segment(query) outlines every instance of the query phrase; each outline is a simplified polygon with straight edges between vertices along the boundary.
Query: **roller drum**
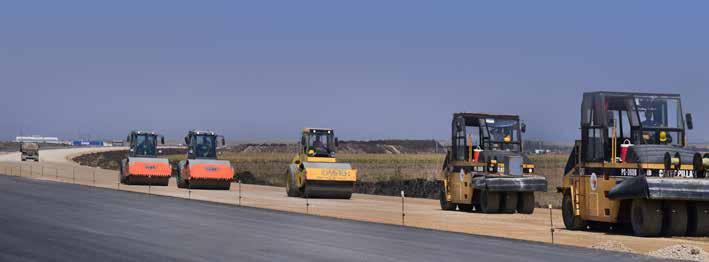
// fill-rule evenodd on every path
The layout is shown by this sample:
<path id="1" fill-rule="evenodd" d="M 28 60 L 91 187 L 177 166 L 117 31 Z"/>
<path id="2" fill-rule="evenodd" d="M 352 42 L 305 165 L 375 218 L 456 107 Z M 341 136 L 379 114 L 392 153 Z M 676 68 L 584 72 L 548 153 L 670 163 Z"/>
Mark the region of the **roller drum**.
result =
<path id="1" fill-rule="evenodd" d="M 342 199 L 350 199 L 353 191 L 354 183 L 352 182 L 344 182 L 322 181 L 307 181 L 304 189 L 305 197 L 310 198 L 319 198 Z"/>

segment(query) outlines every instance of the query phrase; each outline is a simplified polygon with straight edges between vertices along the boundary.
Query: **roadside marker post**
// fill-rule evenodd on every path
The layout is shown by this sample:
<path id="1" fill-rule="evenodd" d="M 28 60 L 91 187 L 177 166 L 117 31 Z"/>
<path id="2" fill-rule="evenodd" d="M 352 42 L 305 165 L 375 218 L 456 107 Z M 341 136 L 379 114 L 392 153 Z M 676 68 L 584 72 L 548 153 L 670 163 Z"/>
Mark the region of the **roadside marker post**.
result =
<path id="1" fill-rule="evenodd" d="M 238 206 L 241 206 L 242 192 L 241 182 L 239 178 L 238 183 Z"/>
<path id="2" fill-rule="evenodd" d="M 551 204 L 548 205 L 550 217 L 550 227 L 551 241 L 553 245 L 554 243 L 554 234 L 555 230 L 553 224 L 552 206 Z"/>
<path id="3" fill-rule="evenodd" d="M 55 168 L 55 180 L 59 181 L 58 170 L 58 168 Z"/>
<path id="4" fill-rule="evenodd" d="M 73 168 L 72 177 L 72 183 L 75 184 L 76 184 L 76 170 L 77 169 Z"/>
<path id="5" fill-rule="evenodd" d="M 402 226 L 405 226 L 405 194 L 404 190 L 401 190 L 401 202 L 402 222 Z"/>
<path id="6" fill-rule="evenodd" d="M 96 181 L 95 177 L 96 173 L 95 168 L 92 173 L 92 182 L 95 187 Z"/>
<path id="7" fill-rule="evenodd" d="M 308 194 L 303 195 L 305 196 L 306 204 L 306 214 L 309 214 L 309 201 Z"/>

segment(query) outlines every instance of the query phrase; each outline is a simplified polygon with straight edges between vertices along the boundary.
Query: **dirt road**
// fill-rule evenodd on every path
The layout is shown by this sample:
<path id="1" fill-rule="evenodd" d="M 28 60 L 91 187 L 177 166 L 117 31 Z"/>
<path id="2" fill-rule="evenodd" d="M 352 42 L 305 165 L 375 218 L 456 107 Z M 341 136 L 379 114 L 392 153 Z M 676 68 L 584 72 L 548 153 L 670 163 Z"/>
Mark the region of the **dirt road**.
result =
<path id="1" fill-rule="evenodd" d="M 270 209 L 347 219 L 389 224 L 402 224 L 402 200 L 398 197 L 394 197 L 354 194 L 351 200 L 335 200 L 287 198 L 283 188 L 266 186 L 233 184 L 230 191 L 187 190 L 176 188 L 174 180 L 166 187 L 128 186 L 118 184 L 118 172 L 80 166 L 67 160 L 67 156 L 86 153 L 97 149 L 62 149 L 41 151 L 41 162 L 19 162 L 19 155 L 11 154 L 0 156 L 0 173 L 25 176 L 34 178 L 130 191 L 201 200 Z M 404 205 L 405 215 L 403 223 L 407 226 L 542 242 L 551 242 L 549 209 L 537 209 L 533 215 L 485 214 L 450 211 L 441 211 L 436 200 L 406 198 Z M 709 250 L 709 243 L 706 238 L 642 238 L 605 232 L 568 231 L 564 229 L 560 210 L 552 210 L 552 218 L 555 231 L 554 237 L 555 243 L 583 247 L 590 247 L 595 244 L 613 241 L 620 243 L 638 253 L 645 253 L 676 244 L 688 244 L 697 246 L 705 250 Z"/>

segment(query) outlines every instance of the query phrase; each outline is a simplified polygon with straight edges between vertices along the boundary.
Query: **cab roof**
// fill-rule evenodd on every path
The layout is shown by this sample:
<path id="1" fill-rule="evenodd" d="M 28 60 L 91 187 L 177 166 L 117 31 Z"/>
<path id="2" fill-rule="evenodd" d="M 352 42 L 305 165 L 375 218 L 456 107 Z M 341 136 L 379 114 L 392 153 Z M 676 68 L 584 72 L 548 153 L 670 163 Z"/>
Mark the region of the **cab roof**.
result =
<path id="1" fill-rule="evenodd" d="M 460 112 L 458 113 L 454 113 L 453 116 L 454 118 L 457 117 L 461 116 L 465 118 L 500 118 L 515 119 L 519 119 L 518 115 L 505 114 L 501 114 L 481 113 Z"/>
<path id="2" fill-rule="evenodd" d="M 159 135 L 156 132 L 152 131 L 133 130 L 132 132 L 131 130 L 131 134 L 142 135 Z"/>
<path id="3" fill-rule="evenodd" d="M 217 133 L 213 132 L 214 131 L 202 130 L 192 130 L 190 131 L 189 131 L 188 135 L 212 135 L 217 136 Z"/>
<path id="4" fill-rule="evenodd" d="M 460 112 L 453 114 L 453 124 L 456 118 L 461 117 L 465 119 L 465 126 L 477 126 L 479 122 L 478 121 L 479 119 L 484 118 L 507 119 L 510 120 L 515 120 L 519 121 L 519 115 L 501 114 L 479 113 Z"/>
<path id="5" fill-rule="evenodd" d="M 680 95 L 678 94 L 662 93 L 656 93 L 634 92 L 625 92 L 603 91 L 596 91 L 594 92 L 586 92 L 585 91 L 584 96 L 657 96 L 676 97 L 680 97 Z"/>
<path id="6" fill-rule="evenodd" d="M 304 133 L 308 133 L 314 130 L 317 131 L 334 131 L 333 129 L 329 128 L 304 128 L 303 131 Z"/>

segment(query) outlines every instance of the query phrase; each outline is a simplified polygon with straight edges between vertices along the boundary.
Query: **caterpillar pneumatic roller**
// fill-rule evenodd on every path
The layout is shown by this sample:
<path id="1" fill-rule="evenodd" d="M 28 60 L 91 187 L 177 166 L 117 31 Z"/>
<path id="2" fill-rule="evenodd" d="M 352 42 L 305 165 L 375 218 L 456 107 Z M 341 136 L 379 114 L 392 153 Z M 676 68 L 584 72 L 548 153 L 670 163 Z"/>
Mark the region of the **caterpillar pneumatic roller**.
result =
<path id="1" fill-rule="evenodd" d="M 138 131 L 131 131 L 126 140 L 129 145 L 129 150 L 127 156 L 123 158 L 120 164 L 120 181 L 122 184 L 139 185 L 150 185 L 167 186 L 171 175 L 171 167 L 167 159 L 157 157 L 159 150 L 157 149 L 158 141 L 164 145 L 164 138 L 154 132 Z"/>
<path id="2" fill-rule="evenodd" d="M 581 109 L 581 140 L 577 140 L 566 165 L 562 186 L 556 189 L 563 195 L 562 210 L 565 227 L 572 230 L 585 229 L 588 222 L 598 222 L 630 224 L 636 236 L 677 236 L 692 235 L 709 236 L 709 180 L 706 176 L 706 171 L 709 166 L 708 156 L 687 148 L 685 130 L 693 127 L 691 114 L 683 115 L 679 95 L 671 94 L 624 93 L 616 92 L 593 92 L 584 94 Z"/>
<path id="3" fill-rule="evenodd" d="M 333 129 L 315 128 L 305 128 L 302 133 L 301 144 L 299 152 L 293 159 L 286 172 L 286 193 L 290 197 L 325 198 L 346 199 L 350 199 L 353 191 L 354 184 L 357 178 L 357 171 L 351 167 L 349 163 L 338 163 L 335 157 L 336 149 L 339 141 L 335 138 Z"/>
<path id="4" fill-rule="evenodd" d="M 454 113 L 452 123 L 452 143 L 444 162 L 441 176 L 442 180 L 440 192 L 440 205 L 443 210 L 455 210 L 470 211 L 474 210 L 486 213 L 516 213 L 529 214 L 533 213 L 535 206 L 534 191 L 547 191 L 547 182 L 545 177 L 534 175 L 535 167 L 523 152 L 522 135 L 526 130 L 525 125 L 521 123 L 517 115 L 499 115 L 472 113 Z"/>
<path id="5" fill-rule="evenodd" d="M 185 138 L 185 142 L 188 147 L 187 159 L 179 162 L 178 171 L 177 184 L 179 188 L 204 189 L 212 189 L 229 190 L 234 177 L 234 170 L 229 161 L 217 159 L 217 152 L 218 142 L 220 141 L 222 146 L 226 146 L 224 137 L 210 131 L 198 131 L 194 130 L 189 132 Z"/>

